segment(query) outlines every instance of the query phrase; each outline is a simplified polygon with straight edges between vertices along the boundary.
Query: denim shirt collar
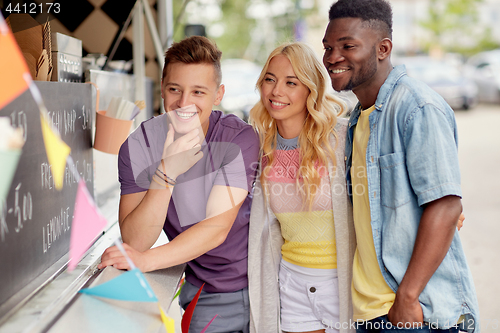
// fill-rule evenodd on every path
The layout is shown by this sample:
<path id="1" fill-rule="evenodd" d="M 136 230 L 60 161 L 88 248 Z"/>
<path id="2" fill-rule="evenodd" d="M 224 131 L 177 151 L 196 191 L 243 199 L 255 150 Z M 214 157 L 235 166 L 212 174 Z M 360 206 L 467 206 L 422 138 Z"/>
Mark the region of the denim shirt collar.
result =
<path id="1" fill-rule="evenodd" d="M 376 109 L 377 110 L 382 112 L 382 108 L 390 97 L 395 87 L 399 81 L 402 76 L 406 75 L 406 70 L 405 65 L 400 65 L 393 68 L 386 80 L 380 89 L 375 103 Z"/>
<path id="2" fill-rule="evenodd" d="M 395 87 L 402 76 L 406 75 L 406 69 L 405 65 L 400 65 L 393 68 L 393 69 L 389 74 L 386 80 L 379 90 L 375 104 L 375 110 L 381 112 L 383 106 L 389 98 L 394 90 L 394 86 Z M 357 120 L 362 110 L 360 102 L 358 102 L 352 112 L 349 128 L 357 124 Z"/>

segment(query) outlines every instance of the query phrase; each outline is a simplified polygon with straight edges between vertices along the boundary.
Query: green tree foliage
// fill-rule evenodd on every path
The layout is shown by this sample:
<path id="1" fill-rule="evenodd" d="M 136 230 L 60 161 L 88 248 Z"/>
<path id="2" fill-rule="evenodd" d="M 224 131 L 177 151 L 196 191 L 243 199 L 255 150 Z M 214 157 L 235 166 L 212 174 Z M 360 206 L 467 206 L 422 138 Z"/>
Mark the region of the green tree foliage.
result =
<path id="1" fill-rule="evenodd" d="M 219 47 L 224 51 L 223 54 L 225 58 L 242 58 L 246 48 L 250 39 L 250 33 L 256 24 L 255 20 L 247 17 L 246 12 L 248 3 L 247 1 L 223 0 L 220 4 L 223 15 L 219 21 L 215 22 L 223 25 L 225 29 L 223 34 L 215 39 Z"/>
<path id="2" fill-rule="evenodd" d="M 478 6 L 484 0 L 430 0 L 429 4 L 428 19 L 420 21 L 420 25 L 430 33 L 429 39 L 423 41 L 423 45 L 426 50 L 435 49 L 439 49 L 446 52 L 456 52 L 467 56 L 477 52 L 498 47 L 500 45 L 492 39 L 491 28 L 481 23 L 479 19 Z"/>
<path id="3" fill-rule="evenodd" d="M 223 58 L 247 58 L 252 61 L 263 62 L 268 57 L 270 43 L 274 49 L 277 43 L 294 38 L 294 25 L 297 20 L 317 11 L 317 0 L 312 0 L 314 4 L 311 9 L 301 9 L 299 5 L 300 0 L 211 0 L 218 5 L 222 12 L 222 16 L 216 19 L 210 19 L 202 23 L 206 25 L 207 37 L 212 38 L 223 52 Z M 248 16 L 249 6 L 258 1 L 265 3 L 270 6 L 274 3 L 279 2 L 291 4 L 285 12 L 267 18 L 269 24 L 263 25 L 262 19 Z M 188 20 L 185 8 L 191 1 L 200 7 L 207 4 L 208 0 L 184 0 L 182 1 L 173 1 L 175 25 L 174 40 L 178 41 L 184 38 L 184 28 Z M 209 29 L 213 24 L 223 28 L 223 33 L 218 36 L 212 36 Z M 248 48 L 257 47 L 257 52 L 248 52 Z"/>

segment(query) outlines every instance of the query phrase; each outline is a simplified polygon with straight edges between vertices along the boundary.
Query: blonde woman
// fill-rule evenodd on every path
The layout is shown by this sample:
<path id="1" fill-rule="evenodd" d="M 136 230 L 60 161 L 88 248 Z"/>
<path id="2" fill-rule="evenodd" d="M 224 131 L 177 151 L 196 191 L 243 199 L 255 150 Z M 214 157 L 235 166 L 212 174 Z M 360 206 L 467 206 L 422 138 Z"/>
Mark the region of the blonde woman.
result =
<path id="1" fill-rule="evenodd" d="M 256 183 L 250 221 L 248 278 L 250 298 L 250 332 L 347 332 L 355 329 L 351 325 L 352 312 L 351 293 L 352 260 L 355 249 L 355 235 L 352 222 L 352 209 L 346 192 L 344 158 L 347 120 L 336 117 L 343 111 L 343 103 L 327 92 L 327 74 L 323 65 L 316 57 L 313 50 L 302 42 L 282 44 L 272 52 L 264 66 L 256 86 L 260 90 L 261 99 L 250 112 L 250 121 L 260 136 L 262 158 L 259 177 Z"/>

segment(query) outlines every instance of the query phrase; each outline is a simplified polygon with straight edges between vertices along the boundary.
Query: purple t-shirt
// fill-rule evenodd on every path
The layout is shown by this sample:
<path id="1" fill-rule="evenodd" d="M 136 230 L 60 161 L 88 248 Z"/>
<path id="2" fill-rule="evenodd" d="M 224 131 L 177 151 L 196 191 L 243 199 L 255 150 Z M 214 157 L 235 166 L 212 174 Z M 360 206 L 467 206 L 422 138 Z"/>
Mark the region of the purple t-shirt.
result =
<path id="1" fill-rule="evenodd" d="M 206 205 L 213 185 L 222 185 L 246 189 L 249 193 L 246 198 L 224 243 L 188 263 L 186 271 L 186 280 L 198 287 L 205 283 L 204 290 L 208 292 L 233 292 L 244 288 L 248 285 L 247 272 L 248 240 L 248 227 L 253 188 L 259 151 L 259 139 L 253 128 L 234 115 L 225 115 L 220 111 L 212 111 L 209 120 L 209 126 L 205 140 L 202 146 L 204 157 L 186 172 L 177 178 L 177 183 L 170 202 L 165 223 L 163 228 L 167 236 L 171 240 L 194 224 L 205 219 Z M 166 113 L 143 122 L 128 138 L 120 148 L 118 164 L 122 195 L 140 192 L 148 190 L 153 175 L 160 162 L 168 129 L 166 119 Z"/>

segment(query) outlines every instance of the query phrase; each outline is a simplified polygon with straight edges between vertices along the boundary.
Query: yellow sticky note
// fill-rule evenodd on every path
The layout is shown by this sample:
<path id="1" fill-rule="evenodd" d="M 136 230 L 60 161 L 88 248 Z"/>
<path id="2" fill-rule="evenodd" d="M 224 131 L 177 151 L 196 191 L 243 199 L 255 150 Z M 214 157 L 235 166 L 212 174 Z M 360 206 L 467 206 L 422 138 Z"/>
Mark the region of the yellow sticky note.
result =
<path id="1" fill-rule="evenodd" d="M 162 320 L 165 326 L 166 332 L 169 333 L 175 333 L 175 323 L 173 318 L 167 316 L 164 312 L 159 303 L 158 304 Z"/>
<path id="2" fill-rule="evenodd" d="M 62 141 L 60 137 L 54 133 L 42 114 L 41 115 L 41 124 L 43 137 L 44 141 L 49 164 L 51 165 L 51 170 L 55 185 L 56 189 L 61 190 L 63 186 L 64 176 L 67 158 L 71 150 L 69 146 Z"/>

